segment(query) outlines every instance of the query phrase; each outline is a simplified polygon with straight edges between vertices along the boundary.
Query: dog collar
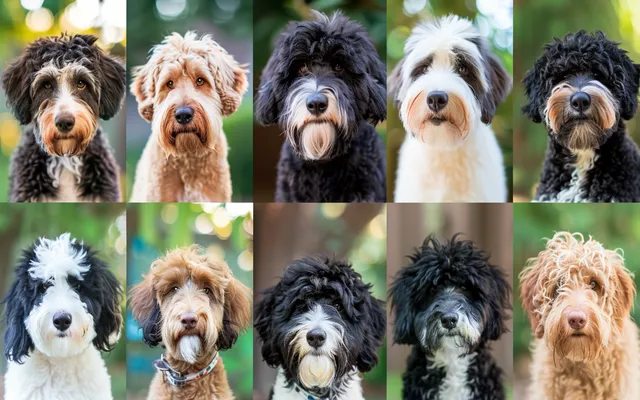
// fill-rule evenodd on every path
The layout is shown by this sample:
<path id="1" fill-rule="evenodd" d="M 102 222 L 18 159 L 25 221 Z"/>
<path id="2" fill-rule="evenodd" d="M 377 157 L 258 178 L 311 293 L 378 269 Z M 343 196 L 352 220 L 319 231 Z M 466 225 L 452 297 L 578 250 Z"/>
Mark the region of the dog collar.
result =
<path id="1" fill-rule="evenodd" d="M 300 393 L 304 395 L 304 399 L 307 400 L 330 400 L 330 399 L 328 392 L 325 396 L 321 396 L 313 393 L 307 390 L 306 390 L 299 385 L 294 383 L 294 390 L 298 393 Z"/>
<path id="2" fill-rule="evenodd" d="M 203 369 L 195 373 L 184 375 L 172 368 L 162 355 L 160 359 L 153 362 L 153 365 L 155 369 L 163 374 L 164 381 L 175 387 L 183 387 L 187 384 L 203 377 L 210 373 L 216 365 L 218 360 L 218 352 L 216 352 L 211 362 Z"/>

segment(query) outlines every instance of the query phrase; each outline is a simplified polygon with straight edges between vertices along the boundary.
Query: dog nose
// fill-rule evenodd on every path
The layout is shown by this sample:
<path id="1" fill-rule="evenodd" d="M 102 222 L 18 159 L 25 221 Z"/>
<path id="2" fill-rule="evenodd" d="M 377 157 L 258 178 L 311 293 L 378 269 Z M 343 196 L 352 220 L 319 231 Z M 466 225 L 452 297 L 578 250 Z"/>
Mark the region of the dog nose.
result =
<path id="1" fill-rule="evenodd" d="M 427 105 L 432 111 L 437 113 L 441 110 L 447 105 L 448 101 L 448 96 L 445 92 L 441 91 L 433 91 L 428 94 L 427 99 Z"/>
<path id="2" fill-rule="evenodd" d="M 193 329 L 196 327 L 197 323 L 197 316 L 193 313 L 185 313 L 181 315 L 181 323 L 184 328 L 188 330 Z"/>
<path id="3" fill-rule="evenodd" d="M 587 321 L 587 316 L 585 312 L 581 311 L 570 311 L 567 316 L 569 324 L 572 329 L 577 330 L 583 329 L 586 325 Z"/>
<path id="4" fill-rule="evenodd" d="M 446 313 L 442 315 L 440 319 L 441 321 L 442 326 L 446 329 L 450 330 L 456 327 L 456 325 L 458 321 L 458 317 L 456 313 L 453 313 L 449 312 L 451 313 Z"/>
<path id="5" fill-rule="evenodd" d="M 194 112 L 192 108 L 187 106 L 181 106 L 176 109 L 175 114 L 175 118 L 178 123 L 183 125 L 187 124 L 193 120 L 193 114 Z"/>
<path id="6" fill-rule="evenodd" d="M 314 93 L 307 98 L 306 102 L 306 106 L 309 112 L 314 115 L 318 116 L 325 112 L 328 107 L 328 99 L 325 95 L 318 93 Z"/>
<path id="7" fill-rule="evenodd" d="M 59 131 L 63 133 L 67 133 L 73 129 L 75 123 L 75 119 L 73 115 L 69 113 L 63 113 L 56 116 L 54 121 L 55 125 Z"/>
<path id="8" fill-rule="evenodd" d="M 582 92 L 577 92 L 571 96 L 570 101 L 571 105 L 573 109 L 579 112 L 583 112 L 587 110 L 591 103 L 591 98 L 588 93 Z"/>
<path id="9" fill-rule="evenodd" d="M 307 341 L 309 345 L 316 349 L 320 347 L 324 344 L 326 339 L 326 335 L 324 331 L 318 328 L 310 330 L 307 334 Z"/>
<path id="10" fill-rule="evenodd" d="M 56 328 L 60 331 L 64 331 L 68 329 L 71 324 L 72 320 L 72 316 L 69 313 L 60 311 L 55 313 L 53 319 L 53 323 Z"/>

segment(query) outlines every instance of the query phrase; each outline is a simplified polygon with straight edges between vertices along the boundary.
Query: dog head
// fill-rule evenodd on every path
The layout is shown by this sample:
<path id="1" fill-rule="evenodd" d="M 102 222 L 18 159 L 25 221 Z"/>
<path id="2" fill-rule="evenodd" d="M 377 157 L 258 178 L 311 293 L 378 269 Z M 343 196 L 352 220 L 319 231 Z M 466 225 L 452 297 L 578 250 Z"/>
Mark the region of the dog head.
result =
<path id="1" fill-rule="evenodd" d="M 402 269 L 391 286 L 389 293 L 395 315 L 394 342 L 400 344 L 419 345 L 431 356 L 441 351 L 452 350 L 462 354 L 469 353 L 479 345 L 490 340 L 497 340 L 506 329 L 504 321 L 510 308 L 510 286 L 499 268 L 489 263 L 488 256 L 470 241 L 460 240 L 455 236 L 448 242 L 442 244 L 430 235 L 410 259 L 411 263 Z"/>
<path id="2" fill-rule="evenodd" d="M 530 259 L 527 266 L 520 275 L 520 284 L 523 306 L 529 317 L 532 329 L 538 339 L 543 339 L 555 355 L 575 361 L 585 362 L 597 358 L 601 350 L 620 337 L 624 323 L 628 318 L 635 294 L 635 287 L 629 271 L 624 267 L 624 260 L 619 252 L 605 249 L 602 244 L 590 238 L 586 242 L 580 233 L 557 232 L 553 238 L 547 241 L 546 248 L 535 258 Z"/>
<path id="3" fill-rule="evenodd" d="M 191 153 L 199 154 L 215 149 L 218 136 L 222 134 L 222 117 L 232 114 L 240 106 L 242 98 L 248 87 L 246 66 L 239 63 L 208 34 L 199 38 L 195 32 L 188 32 L 183 36 L 175 32 L 164 39 L 162 43 L 154 47 L 146 64 L 133 69 L 134 79 L 130 89 L 138 103 L 138 111 L 144 119 L 152 124 L 152 133 L 167 154 Z"/>
<path id="4" fill-rule="evenodd" d="M 330 17 L 315 11 L 315 21 L 291 22 L 276 41 L 275 49 L 262 73 L 261 84 L 255 99 L 256 120 L 263 125 L 278 123 L 284 129 L 287 139 L 298 154 L 306 160 L 319 160 L 330 159 L 345 153 L 362 123 L 376 124 L 386 119 L 386 69 L 368 35 L 362 26 L 339 13 Z"/>
<path id="5" fill-rule="evenodd" d="M 385 333 L 385 316 L 382 302 L 374 298 L 370 291 L 371 285 L 364 283 L 359 275 L 345 262 L 331 260 L 325 257 L 307 257 L 295 261 L 289 265 L 279 283 L 265 292 L 263 300 L 257 305 L 255 312 L 255 327 L 262 342 L 262 356 L 271 367 L 282 367 L 288 381 L 297 383 L 310 390 L 324 391 L 338 383 L 356 368 L 362 372 L 370 371 L 378 362 L 377 350 Z"/>
<path id="6" fill-rule="evenodd" d="M 474 131 L 476 123 L 490 124 L 498 106 L 511 90 L 512 80 L 497 57 L 488 50 L 487 45 L 469 21 L 452 15 L 430 22 L 421 24 L 415 27 L 405 45 L 405 55 L 396 66 L 389 79 L 390 95 L 399 106 L 400 116 L 406 130 L 430 146 L 450 148 L 460 145 L 470 132 Z"/>
<path id="7" fill-rule="evenodd" d="M 122 323 L 120 308 L 122 293 L 120 283 L 107 267 L 88 246 L 78 242 L 66 233 L 53 240 L 43 238 L 24 251 L 16 269 L 16 278 L 4 300 L 7 329 L 4 335 L 6 359 L 19 363 L 35 349 L 49 357 L 63 358 L 79 354 L 92 344 L 99 350 L 110 351 L 118 340 Z"/>
<path id="8" fill-rule="evenodd" d="M 638 91 L 640 78 L 640 66 L 633 63 L 622 49 L 615 42 L 608 40 L 602 32 L 591 34 L 584 31 L 579 31 L 546 45 L 544 52 L 524 78 L 525 92 L 529 102 L 523 107 L 524 113 L 536 123 L 544 122 L 552 139 L 573 152 L 596 149 L 603 145 L 616 129 L 621 119 L 631 119 L 636 112 Z"/>
<path id="9" fill-rule="evenodd" d="M 97 37 L 89 35 L 63 35 L 56 37 L 44 37 L 29 44 L 18 59 L 9 64 L 2 77 L 2 85 L 6 93 L 8 105 L 21 124 L 34 124 L 37 141 L 48 154 L 59 156 L 73 156 L 83 152 L 94 137 L 97 130 L 99 118 L 108 119 L 114 116 L 120 108 L 125 90 L 125 69 L 119 61 L 107 55 L 95 45 Z"/>
<path id="10" fill-rule="evenodd" d="M 233 276 L 232 272 L 225 262 L 211 260 L 196 246 L 170 251 L 163 257 L 155 261 L 143 281 L 131 290 L 131 306 L 134 317 L 143 331 L 143 340 L 153 348 L 162 342 L 166 348 L 168 357 L 190 364 L 196 365 L 209 363 L 215 351 L 228 349 L 235 343 L 240 331 L 246 329 L 251 321 L 251 294 L 249 289 Z"/>

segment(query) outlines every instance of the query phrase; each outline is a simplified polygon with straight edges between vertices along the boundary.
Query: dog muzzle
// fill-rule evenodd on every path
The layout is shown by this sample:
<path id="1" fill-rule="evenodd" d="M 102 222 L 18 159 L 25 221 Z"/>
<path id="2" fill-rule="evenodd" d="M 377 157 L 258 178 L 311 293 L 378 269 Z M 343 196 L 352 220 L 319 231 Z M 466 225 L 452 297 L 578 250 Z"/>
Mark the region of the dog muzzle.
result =
<path id="1" fill-rule="evenodd" d="M 157 371 L 162 373 L 164 381 L 175 387 L 183 387 L 189 383 L 200 379 L 210 373 L 216 365 L 218 360 L 218 354 L 217 351 L 211 362 L 203 369 L 195 373 L 184 375 L 172 368 L 162 355 L 160 359 L 153 362 L 153 366 Z"/>

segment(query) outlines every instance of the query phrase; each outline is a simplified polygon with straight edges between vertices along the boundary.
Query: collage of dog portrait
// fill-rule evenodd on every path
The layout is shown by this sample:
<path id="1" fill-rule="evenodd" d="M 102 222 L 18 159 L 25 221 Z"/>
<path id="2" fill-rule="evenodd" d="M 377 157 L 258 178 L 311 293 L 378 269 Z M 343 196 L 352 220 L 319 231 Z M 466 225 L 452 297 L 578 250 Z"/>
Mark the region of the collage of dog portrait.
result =
<path id="1" fill-rule="evenodd" d="M 0 0 L 0 400 L 640 400 L 640 245 L 640 2 L 631 0 Z"/>

